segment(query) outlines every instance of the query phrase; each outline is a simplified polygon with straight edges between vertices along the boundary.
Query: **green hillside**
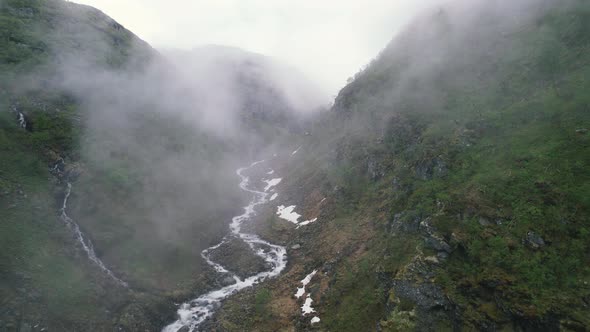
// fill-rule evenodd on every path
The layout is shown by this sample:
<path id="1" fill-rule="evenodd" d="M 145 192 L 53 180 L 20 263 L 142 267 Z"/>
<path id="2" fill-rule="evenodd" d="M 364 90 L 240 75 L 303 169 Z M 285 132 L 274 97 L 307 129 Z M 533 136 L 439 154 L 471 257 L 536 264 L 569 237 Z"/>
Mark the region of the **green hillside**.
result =
<path id="1" fill-rule="evenodd" d="M 320 218 L 306 230 L 292 230 L 286 245 L 302 244 L 302 249 L 291 251 L 292 267 L 279 279 L 227 303 L 217 322 L 230 330 L 244 319 L 255 329 L 272 331 L 281 326 L 293 326 L 297 330 L 355 331 L 379 329 L 386 331 L 496 330 L 509 331 L 569 330 L 582 331 L 590 327 L 588 303 L 590 296 L 589 216 L 590 112 L 590 6 L 583 0 L 559 8 L 549 2 L 526 15 L 510 12 L 495 17 L 493 4 L 465 15 L 452 6 L 443 7 L 413 22 L 364 70 L 338 94 L 333 110 L 317 121 L 309 137 L 301 139 L 302 150 L 280 171 L 288 180 L 280 190 L 288 197 L 276 204 L 300 204 L 305 218 Z M 322 323 L 309 326 L 310 316 L 303 318 L 293 296 L 299 280 L 314 268 L 324 272 L 311 294 Z M 254 302 L 258 293 L 272 291 L 265 313 L 246 320 L 240 305 Z M 268 224 L 259 231 L 273 239 L 283 239 L 275 225 L 282 222 L 269 211 Z"/>

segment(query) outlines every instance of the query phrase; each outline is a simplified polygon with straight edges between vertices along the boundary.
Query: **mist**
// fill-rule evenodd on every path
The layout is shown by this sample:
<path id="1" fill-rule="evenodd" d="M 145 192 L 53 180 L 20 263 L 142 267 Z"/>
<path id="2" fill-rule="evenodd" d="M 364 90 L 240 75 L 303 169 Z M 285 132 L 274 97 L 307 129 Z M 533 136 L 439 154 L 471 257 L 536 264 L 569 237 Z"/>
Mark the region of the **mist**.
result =
<path id="1" fill-rule="evenodd" d="M 242 299 L 285 300 L 284 321 L 302 327 L 320 322 L 319 317 L 292 318 L 302 305 L 311 308 L 312 294 L 320 316 L 345 302 L 357 289 L 379 286 L 380 292 L 368 291 L 369 296 L 385 296 L 372 302 L 390 310 L 386 291 L 393 283 L 375 280 L 362 287 L 359 275 L 376 275 L 371 271 L 387 271 L 391 277 L 414 270 L 401 265 L 416 245 L 388 246 L 399 239 L 383 230 L 398 218 L 399 209 L 449 212 L 439 207 L 439 199 L 460 204 L 467 191 L 437 192 L 456 179 L 433 177 L 435 165 L 447 174 L 452 167 L 471 167 L 470 160 L 460 160 L 477 137 L 493 126 L 515 126 L 516 116 L 504 122 L 488 120 L 539 87 L 553 87 L 557 76 L 538 74 L 544 51 L 561 42 L 543 16 L 550 10 L 557 11 L 577 0 L 466 1 L 389 2 L 385 1 L 287 4 L 284 0 L 276 8 L 258 0 L 252 8 L 234 1 L 192 5 L 178 19 L 181 28 L 141 17 L 128 25 L 143 27 L 139 34 L 156 41 L 157 49 L 96 8 L 55 0 L 25 3 L 0 1 L 0 32 L 6 41 L 5 63 L 7 84 L 0 82 L 0 103 L 16 116 L 14 126 L 2 128 L 0 139 L 8 151 L 27 150 L 13 168 L 31 173 L 31 183 L 40 182 L 49 211 L 57 205 L 57 217 L 78 228 L 77 245 L 59 243 L 55 248 L 69 247 L 66 260 L 88 275 L 95 275 L 93 261 L 127 292 L 115 306 L 126 307 L 121 321 L 141 311 L 132 321 L 151 317 L 149 310 L 167 312 L 149 323 L 160 328 L 172 322 L 170 331 L 195 327 L 213 314 L 229 295 L 272 278 L 284 278 L 266 294 L 256 288 Z M 422 222 L 407 239 L 448 241 L 447 237 L 424 233 Z M 209 7 L 229 14 L 189 25 L 209 13 L 188 11 Z M 133 15 L 135 3 L 116 1 L 109 8 L 125 8 L 116 15 Z M 10 187 L 24 207 L 27 196 L 17 178 Z M 391 248 L 404 248 L 399 260 L 380 259 Z M 305 288 L 303 276 L 334 279 Z M 81 257 L 73 246 L 87 248 L 83 239 L 94 245 L 92 255 Z M 420 263 L 442 266 L 451 251 Z M 109 281 L 95 279 L 99 296 L 106 297 Z M 173 5 L 152 3 L 153 8 L 180 11 Z M 214 28 L 227 17 L 235 19 L 228 28 Z M 557 68 L 562 60 L 558 55 L 544 67 Z M 114 314 L 100 309 L 108 325 Z M 344 264 L 362 269 L 358 275 Z M 164 37 L 172 28 L 180 34 Z M 258 16 L 268 15 L 272 24 Z M 525 33 L 543 28 L 543 33 Z M 581 137 L 588 130 L 575 131 Z"/>
<path id="2" fill-rule="evenodd" d="M 249 197 L 239 190 L 236 169 L 274 153 L 281 153 L 278 143 L 282 137 L 303 135 L 306 122 L 329 103 L 327 95 L 299 71 L 272 58 L 234 48 L 218 46 L 206 46 L 189 51 L 175 50 L 156 50 L 94 8 L 64 3 L 65 14 L 82 15 L 90 19 L 91 24 L 81 26 L 66 16 L 54 26 L 53 38 L 46 40 L 53 53 L 51 61 L 19 81 L 17 90 L 28 93 L 48 88 L 79 103 L 79 141 L 73 154 L 54 151 L 78 175 L 72 179 L 71 215 L 92 240 L 100 257 L 119 276 L 133 286 L 169 290 L 179 283 L 194 284 L 193 276 L 207 267 L 204 261 L 183 265 L 183 260 L 194 260 L 202 250 L 226 235 L 231 217 Z"/>

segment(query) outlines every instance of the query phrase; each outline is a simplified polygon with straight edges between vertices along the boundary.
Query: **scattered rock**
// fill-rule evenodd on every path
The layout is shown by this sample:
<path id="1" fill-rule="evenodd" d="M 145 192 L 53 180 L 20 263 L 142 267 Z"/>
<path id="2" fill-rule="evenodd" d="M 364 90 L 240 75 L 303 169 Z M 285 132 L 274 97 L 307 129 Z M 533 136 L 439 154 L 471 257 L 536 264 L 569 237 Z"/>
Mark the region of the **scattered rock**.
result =
<path id="1" fill-rule="evenodd" d="M 436 257 L 438 256 L 427 256 L 429 257 L 425 257 L 424 260 L 425 261 L 429 263 L 435 264 L 439 264 L 440 262 L 438 258 Z"/>
<path id="2" fill-rule="evenodd" d="M 543 238 L 537 234 L 531 231 L 528 231 L 526 235 L 525 239 L 523 240 L 524 244 L 528 246 L 530 248 L 536 250 L 541 248 L 545 246 L 545 242 Z"/>
<path id="3" fill-rule="evenodd" d="M 480 225 L 486 227 L 484 226 L 489 226 L 491 224 L 489 220 L 488 219 L 484 217 L 480 217 L 478 221 Z"/>

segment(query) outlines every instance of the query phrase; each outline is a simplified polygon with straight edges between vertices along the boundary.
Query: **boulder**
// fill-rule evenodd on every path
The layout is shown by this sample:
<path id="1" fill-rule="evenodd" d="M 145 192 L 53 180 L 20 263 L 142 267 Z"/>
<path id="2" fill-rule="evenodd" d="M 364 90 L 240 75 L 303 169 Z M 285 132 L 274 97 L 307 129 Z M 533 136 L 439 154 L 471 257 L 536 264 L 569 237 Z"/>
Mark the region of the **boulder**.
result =
<path id="1" fill-rule="evenodd" d="M 524 240 L 523 239 L 524 244 L 528 246 L 530 248 L 536 250 L 541 248 L 545 246 L 545 242 L 543 238 L 534 232 L 530 231 L 526 233 L 526 236 Z"/>

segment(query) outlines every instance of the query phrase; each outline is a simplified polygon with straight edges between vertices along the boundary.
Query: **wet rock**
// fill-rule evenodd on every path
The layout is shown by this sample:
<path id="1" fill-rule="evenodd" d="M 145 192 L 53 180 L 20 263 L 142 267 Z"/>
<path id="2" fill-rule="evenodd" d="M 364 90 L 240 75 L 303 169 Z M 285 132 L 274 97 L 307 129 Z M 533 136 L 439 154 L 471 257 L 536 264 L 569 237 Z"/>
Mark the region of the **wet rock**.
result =
<path id="1" fill-rule="evenodd" d="M 189 332 L 190 330 L 191 329 L 187 326 L 184 326 L 177 331 L 178 332 Z"/>
<path id="2" fill-rule="evenodd" d="M 526 236 L 523 242 L 526 245 L 530 248 L 536 250 L 541 248 L 545 246 L 545 242 L 543 238 L 537 234 L 531 231 L 530 231 L 528 232 L 527 232 Z"/>
<path id="3" fill-rule="evenodd" d="M 230 275 L 226 275 L 226 276 L 221 278 L 219 282 L 223 287 L 228 286 L 233 284 L 236 283 L 235 279 L 231 276 Z"/>

